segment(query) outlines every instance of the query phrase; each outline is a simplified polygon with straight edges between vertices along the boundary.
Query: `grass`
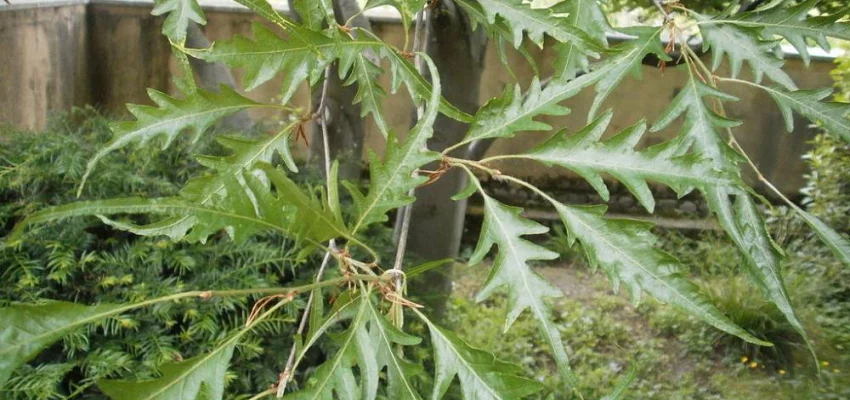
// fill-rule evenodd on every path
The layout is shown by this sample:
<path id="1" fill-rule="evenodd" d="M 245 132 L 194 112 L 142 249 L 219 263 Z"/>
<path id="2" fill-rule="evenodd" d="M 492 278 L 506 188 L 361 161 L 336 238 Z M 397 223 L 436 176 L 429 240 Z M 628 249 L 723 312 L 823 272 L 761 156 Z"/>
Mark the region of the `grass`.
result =
<path id="1" fill-rule="evenodd" d="M 717 330 L 696 318 L 647 298 L 636 308 L 631 305 L 625 293 L 613 294 L 604 274 L 590 271 L 557 233 L 547 244 L 569 261 L 557 261 L 537 268 L 539 272 L 565 293 L 565 297 L 554 302 L 554 318 L 559 327 L 585 398 L 602 398 L 634 360 L 640 373 L 626 399 L 850 399 L 850 358 L 828 338 L 834 336 L 829 327 L 818 322 L 818 305 L 811 293 L 825 282 L 804 278 L 792 268 L 786 273 L 789 289 L 823 360 L 821 377 L 815 376 L 812 359 L 802 346 L 802 340 L 784 320 L 780 312 L 735 272 L 739 261 L 728 256 L 734 249 L 715 233 L 690 237 L 667 233 L 663 236 L 663 246 L 675 247 L 683 261 L 718 306 L 735 322 L 759 336 L 778 344 L 774 349 L 755 347 Z M 538 398 L 573 399 L 555 388 L 561 387 L 548 347 L 527 312 L 504 333 L 505 296 L 478 304 L 474 304 L 473 295 L 487 277 L 488 265 L 456 268 L 455 291 L 449 305 L 448 324 L 473 346 L 489 350 L 501 359 L 519 364 L 534 378 L 553 388 Z M 796 261 L 792 254 L 788 263 Z"/>

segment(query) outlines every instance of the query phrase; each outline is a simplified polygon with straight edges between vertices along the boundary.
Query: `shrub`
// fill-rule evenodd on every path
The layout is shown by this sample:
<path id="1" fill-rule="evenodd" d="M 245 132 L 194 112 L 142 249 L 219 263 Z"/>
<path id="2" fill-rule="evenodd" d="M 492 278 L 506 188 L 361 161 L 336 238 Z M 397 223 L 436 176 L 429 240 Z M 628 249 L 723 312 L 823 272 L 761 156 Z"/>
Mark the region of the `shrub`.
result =
<path id="1" fill-rule="evenodd" d="M 292 244 L 279 236 L 265 235 L 238 245 L 226 240 L 212 239 L 208 245 L 181 243 L 152 238 L 140 238 L 105 228 L 96 218 L 74 218 L 42 227 L 18 247 L 0 248 L 0 268 L 4 284 L 0 286 L 0 302 L 57 300 L 116 303 L 139 301 L 184 290 L 229 289 L 275 286 L 301 278 L 313 268 L 294 261 L 295 256 L 286 252 Z M 24 368 L 17 371 L 0 397 L 6 399 L 53 399 L 80 390 L 89 399 L 97 393 L 91 385 L 99 378 L 143 379 L 157 376 L 159 365 L 208 351 L 241 325 L 251 306 L 250 298 L 216 298 L 204 303 L 178 302 L 122 314 L 93 327 L 76 330 Z M 6 144 L 0 150 L 0 237 L 18 219 L 40 207 L 72 201 L 86 162 L 100 144 L 111 136 L 107 119 L 92 109 L 80 109 L 52 119 L 45 132 L 21 132 L 6 128 L 0 134 Z M 213 146 L 208 138 L 194 145 L 182 139 L 168 151 L 135 152 L 125 150 L 109 156 L 86 188 L 83 198 L 98 198 L 121 195 L 173 195 L 199 167 L 188 155 Z M 284 339 L 292 334 L 294 314 L 300 303 L 296 302 L 277 318 L 268 320 L 238 347 L 228 378 L 230 395 L 262 391 L 270 380 L 274 380 L 284 361 L 280 358 L 292 344 Z"/>
<path id="2" fill-rule="evenodd" d="M 153 314 L 164 308 L 218 304 L 220 297 L 264 294 L 237 333 L 225 334 L 211 351 L 161 367 L 157 379 L 145 381 L 97 380 L 102 392 L 118 398 L 163 395 L 188 399 L 222 398 L 227 366 L 266 326 L 286 319 L 280 307 L 298 308 L 301 294 L 345 288 L 326 313 L 322 297 L 303 309 L 293 347 L 298 361 L 288 365 L 273 388 L 258 394 L 284 393 L 315 347 L 331 346 L 337 350 L 309 376 L 299 397 L 327 398 L 361 392 L 369 400 L 386 391 L 388 398 L 420 398 L 412 379 L 424 373 L 420 365 L 407 362 L 404 349 L 422 342 L 403 331 L 405 310 L 427 325 L 434 354 L 432 398 L 440 398 L 458 375 L 464 398 L 520 398 L 544 390 L 518 366 L 501 362 L 439 326 L 407 298 L 403 264 L 416 190 L 455 168 L 470 184 L 454 197 L 444 192 L 432 198 L 443 203 L 477 194 L 484 199 L 484 223 L 470 264 L 479 263 L 496 248 L 489 277 L 478 295 L 482 301 L 506 290 L 507 328 L 529 309 L 565 383 L 559 393 L 578 393 L 581 383 L 573 373 L 551 303 L 563 293 L 531 269 L 537 262 L 558 256 L 530 239 L 548 230 L 490 194 L 481 183 L 484 176 L 529 188 L 557 211 L 571 239 L 580 242 L 589 263 L 605 271 L 615 287 L 627 287 L 634 303 L 645 293 L 754 344 L 770 345 L 738 326 L 704 296 L 673 256 L 658 249 L 650 223 L 606 217 L 606 206 L 584 207 L 565 204 L 499 165 L 508 159 L 573 170 L 606 199 L 609 194 L 602 175 L 619 180 L 651 214 L 656 206 L 648 181 L 665 185 L 681 196 L 697 190 L 705 194 L 709 208 L 746 260 L 738 274 L 751 278 L 803 338 L 807 334 L 785 290 L 780 271 L 780 252 L 764 227 L 758 199 L 742 178 L 741 161 L 746 159 L 724 105 L 735 100 L 719 83 L 756 87 L 776 100 L 790 130 L 794 111 L 848 138 L 847 107 L 825 102 L 826 90 L 801 91 L 782 68 L 779 36 L 801 48 L 809 38 L 827 48 L 826 37 L 850 39 L 844 13 L 812 17 L 817 2 L 757 2 L 758 10 L 731 8 L 716 16 L 704 16 L 675 1 L 661 6 L 666 24 L 619 29 L 631 38 L 618 46 L 607 45 L 608 17 L 597 2 L 568 2 L 545 8 L 514 0 L 443 2 L 377 1 L 395 6 L 407 27 L 416 15 L 418 23 L 412 46 L 395 47 L 356 27 L 328 1 L 293 1 L 298 23 L 278 14 L 267 1 L 239 1 L 283 30 L 284 35 L 256 23 L 253 39 L 237 36 L 201 49 L 185 46 L 189 22 L 205 23 L 202 10 L 195 0 L 157 2 L 154 14 L 169 14 L 163 28 L 182 67 L 178 98 L 150 90 L 153 106 L 131 106 L 135 119 L 114 126 L 115 137 L 88 162 L 81 185 L 111 151 L 130 145 L 149 146 L 161 139 L 167 145 L 183 132 L 201 135 L 220 118 L 242 110 L 261 108 L 295 115 L 276 133 L 254 139 L 230 138 L 222 140 L 227 156 L 199 158 L 208 171 L 187 183 L 180 196 L 100 199 L 47 208 L 28 215 L 10 232 L 10 243 L 18 243 L 29 227 L 70 216 L 97 216 L 111 227 L 146 236 L 166 236 L 175 241 L 214 242 L 226 235 L 240 245 L 271 230 L 295 242 L 299 258 L 319 253 L 339 264 L 333 279 L 316 274 L 312 284 L 229 290 L 188 291 L 123 305 L 90 301 L 8 305 L 0 311 L 9 322 L 0 332 L 9 360 L 0 365 L 0 383 L 63 335 L 97 320 L 107 333 L 120 332 L 123 311 L 151 306 Z M 523 52 L 523 37 L 558 54 L 551 80 L 538 74 L 525 91 L 519 83 L 469 115 L 441 97 L 446 68 L 437 66 L 423 51 L 456 47 L 421 46 L 425 17 L 431 22 L 474 28 Z M 342 213 L 337 160 L 331 160 L 328 124 L 338 111 L 328 95 L 334 72 L 348 85 L 360 85 L 349 102 L 362 105 L 361 115 L 371 115 L 387 140 L 383 158 L 370 153 L 370 184 L 366 192 L 346 184 L 354 212 Z M 652 126 L 641 120 L 612 137 L 606 134 L 614 112 L 599 109 L 628 74 L 657 58 L 663 68 L 676 48 L 686 71 L 677 94 Z M 541 117 L 566 115 L 560 103 L 592 85 L 597 93 L 584 127 L 574 134 L 563 129 L 532 151 L 477 159 L 474 151 L 461 151 L 529 130 L 550 131 Z M 216 92 L 197 87 L 188 56 L 244 69 L 244 87 L 248 90 L 282 74 L 280 103 L 256 102 L 225 86 Z M 297 183 L 287 175 L 298 172 L 288 147 L 311 119 L 321 126 L 325 184 L 319 189 Z M 416 125 L 399 142 L 381 109 L 386 90 L 379 85 L 383 62 L 389 65 L 395 92 L 403 83 L 418 108 Z M 398 245 L 394 264 L 383 263 L 367 227 L 384 223 L 391 211 L 398 215 Z M 840 258 L 850 263 L 850 244 L 815 217 L 794 208 Z M 645 148 L 638 146 L 644 133 L 671 126 L 682 121 L 677 137 Z M 291 96 L 302 83 L 322 90 L 315 107 L 290 104 Z M 698 28 L 705 52 L 713 53 L 710 67 L 679 32 Z M 456 77 L 474 85 L 446 84 L 469 94 L 477 93 L 478 73 Z M 635 375 L 626 374 L 620 384 L 611 384 L 610 396 L 618 399 Z M 132 285 L 136 277 L 120 274 L 109 285 Z M 69 372 L 68 366 L 47 367 L 39 366 L 54 377 Z M 737 79 L 744 62 L 752 69 L 751 80 Z M 475 35 L 438 38 L 459 44 Z M 728 78 L 717 69 L 725 59 L 731 66 Z M 470 55 L 483 56 L 478 45 L 468 45 Z M 760 83 L 764 74 L 778 86 Z M 473 58 L 454 54 L 451 62 Z M 115 220 L 131 213 L 139 219 Z M 455 28 L 433 30 L 439 36 Z M 446 126 L 462 128 L 447 135 Z"/>

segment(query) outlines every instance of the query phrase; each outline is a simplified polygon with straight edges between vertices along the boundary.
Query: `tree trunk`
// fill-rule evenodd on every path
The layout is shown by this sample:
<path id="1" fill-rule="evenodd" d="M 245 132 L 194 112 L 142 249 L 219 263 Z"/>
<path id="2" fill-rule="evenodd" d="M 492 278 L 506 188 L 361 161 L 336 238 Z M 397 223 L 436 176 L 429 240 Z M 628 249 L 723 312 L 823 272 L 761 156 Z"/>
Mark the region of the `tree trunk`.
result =
<path id="1" fill-rule="evenodd" d="M 354 99 L 359 86 L 355 84 L 344 86 L 335 63 L 331 68 L 330 79 L 325 103 L 328 117 L 327 121 L 329 147 L 331 159 L 339 161 L 339 178 L 345 180 L 358 181 L 361 175 L 363 146 L 365 135 L 365 127 L 359 104 L 354 104 Z M 370 30 L 372 26 L 362 13 L 358 15 L 359 7 L 356 0 L 334 0 L 333 5 L 337 22 L 343 24 L 352 16 L 357 15 L 349 25 Z M 321 126 L 319 120 L 312 122 L 311 129 L 310 154 L 309 158 L 312 166 L 324 176 L 324 149 Z M 321 84 L 313 88 L 312 98 L 313 112 L 318 108 L 321 100 L 323 88 Z M 294 10 L 293 0 L 289 0 L 290 10 Z M 292 15 L 297 19 L 298 15 Z"/>
<path id="2" fill-rule="evenodd" d="M 444 98 L 465 112 L 472 114 L 479 108 L 480 83 L 483 70 L 487 39 L 483 29 L 473 30 L 467 16 L 451 0 L 441 0 L 430 14 L 430 36 L 427 43 L 427 52 L 439 69 Z M 467 178 L 460 170 L 451 170 L 433 184 L 416 190 L 416 202 L 413 207 L 408 242 L 408 250 L 430 260 L 458 257 L 466 210 L 466 200 L 454 202 L 450 197 L 466 186 Z M 451 292 L 451 268 L 442 267 L 424 274 L 419 280 L 428 284 L 411 286 L 412 293 L 429 305 L 429 314 L 439 318 L 444 312 L 447 298 Z M 434 125 L 435 134 L 428 144 L 430 150 L 441 151 L 462 139 L 468 130 L 468 125 L 440 115 Z M 467 148 L 456 150 L 455 156 L 465 157 Z M 424 169 L 436 169 L 436 164 Z"/>

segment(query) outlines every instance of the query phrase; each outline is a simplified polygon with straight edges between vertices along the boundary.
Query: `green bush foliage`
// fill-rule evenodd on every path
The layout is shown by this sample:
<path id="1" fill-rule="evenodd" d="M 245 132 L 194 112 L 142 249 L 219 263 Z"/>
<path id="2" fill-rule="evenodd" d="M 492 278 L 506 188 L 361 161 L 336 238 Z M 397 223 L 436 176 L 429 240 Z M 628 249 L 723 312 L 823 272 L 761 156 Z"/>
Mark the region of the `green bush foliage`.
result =
<path id="1" fill-rule="evenodd" d="M 57 300 L 112 303 L 135 302 L 186 290 L 229 289 L 276 286 L 311 275 L 311 264 L 297 264 L 287 252 L 290 244 L 279 236 L 264 235 L 240 244 L 214 238 L 207 245 L 172 242 L 164 239 L 142 238 L 106 228 L 95 218 L 74 218 L 45 226 L 32 233 L 20 246 L 0 248 L 0 268 L 4 284 L 0 286 L 0 302 Z M 0 395 L 2 399 L 54 399 L 79 391 L 87 398 L 99 398 L 91 385 L 99 378 L 144 379 L 155 377 L 161 364 L 207 352 L 243 323 L 254 300 L 250 298 L 226 297 L 199 303 L 193 301 L 168 303 L 119 315 L 98 325 L 78 330 L 17 372 Z M 111 134 L 107 119 L 92 109 L 80 109 L 53 119 L 45 132 L 21 132 L 6 128 L 0 134 L 5 143 L 0 150 L 0 236 L 4 236 L 13 223 L 39 207 L 72 202 L 86 162 Z M 122 194 L 163 196 L 173 194 L 200 168 L 190 155 L 201 149 L 216 151 L 208 138 L 194 145 L 182 139 L 168 151 L 122 151 L 109 155 L 84 191 L 83 198 L 103 198 Z M 262 391 L 275 378 L 285 361 L 280 355 L 289 351 L 297 306 L 304 306 L 297 301 L 275 318 L 265 320 L 236 350 L 226 389 L 232 395 Z"/>
<path id="2" fill-rule="evenodd" d="M 523 216 L 522 209 L 499 200 L 481 184 L 484 176 L 530 189 L 558 212 L 569 242 L 579 242 L 589 265 L 605 271 L 613 288 L 623 287 L 633 305 L 654 298 L 754 345 L 773 346 L 755 335 L 770 336 L 777 330 L 762 316 L 719 309 L 676 257 L 660 249 L 651 223 L 608 217 L 606 205 L 584 207 L 565 204 L 506 169 L 495 170 L 497 160 L 521 160 L 574 171 L 607 200 L 610 194 L 603 175 L 621 182 L 650 214 L 656 206 L 649 182 L 665 185 L 682 197 L 698 190 L 743 259 L 734 275 L 748 277 L 751 286 L 774 304 L 814 357 L 814 346 L 782 278 L 783 255 L 764 223 L 760 200 L 741 174 L 747 155 L 734 139 L 740 122 L 730 119 L 725 107 L 737 100 L 720 83 L 754 87 L 774 98 L 790 132 L 795 112 L 850 141 L 849 106 L 827 101 L 831 89 L 801 89 L 783 69 L 778 38 L 791 42 L 808 64 L 807 40 L 829 49 L 827 38 L 850 40 L 846 12 L 818 16 L 817 0 L 758 2 L 759 10 L 730 9 L 709 17 L 678 3 L 670 4 L 667 25 L 613 29 L 598 2 L 570 1 L 540 9 L 520 0 L 457 0 L 452 3 L 494 40 L 521 50 L 524 40 L 557 53 L 553 77 L 536 76 L 525 90 L 518 82 L 469 115 L 443 99 L 441 75 L 448 71 L 420 52 L 421 36 L 399 48 L 347 23 L 329 0 L 293 2 L 299 22 L 277 13 L 268 2 L 238 1 L 281 29 L 253 24 L 253 39 L 236 35 L 203 48 L 186 47 L 188 22 L 206 23 L 197 0 L 158 0 L 152 14 L 167 15 L 163 28 L 182 69 L 176 97 L 150 89 L 151 106 L 129 105 L 134 119 L 110 125 L 114 137 L 90 157 L 79 183 L 84 188 L 117 150 L 172 143 L 185 132 L 198 139 L 221 118 L 243 110 L 268 108 L 293 117 L 280 129 L 265 136 L 219 138 L 219 151 L 196 157 L 206 173 L 192 178 L 180 192 L 73 202 L 28 213 L 8 234 L 12 250 L 49 254 L 49 246 L 27 250 L 30 228 L 71 217 L 96 217 L 114 229 L 171 240 L 219 244 L 226 236 L 239 246 L 266 244 L 285 251 L 294 247 L 296 261 L 322 253 L 338 265 L 332 278 L 317 272 L 309 284 L 280 286 L 287 270 L 259 254 L 243 268 L 232 258 L 215 255 L 186 263 L 171 258 L 184 244 L 152 257 L 166 259 L 145 273 L 119 273 L 121 267 L 94 268 L 83 254 L 85 241 L 74 246 L 73 257 L 60 257 L 38 282 L 47 286 L 34 303 L 13 302 L 0 309 L 5 324 L 0 329 L 0 385 L 20 394 L 30 382 L 74 381 L 74 392 L 93 384 L 113 399 L 219 399 L 234 388 L 254 391 L 261 380 L 273 385 L 253 398 L 296 389 L 293 398 L 421 398 L 418 376 L 433 376 L 430 398 L 442 398 L 455 381 L 464 399 L 514 399 L 550 391 L 552 396 L 581 396 L 582 391 L 618 400 L 637 375 L 619 370 L 626 363 L 609 359 L 607 370 L 585 353 L 611 344 L 600 339 L 634 340 L 607 320 L 554 312 L 552 305 L 564 296 L 562 288 L 536 272 L 538 264 L 559 256 L 532 239 L 549 229 Z M 406 297 L 405 241 L 416 190 L 452 168 L 465 172 L 470 184 L 450 199 L 481 196 L 484 210 L 481 234 L 468 264 L 481 264 L 493 250 L 489 275 L 475 298 L 504 306 L 504 330 L 521 318 L 533 318 L 562 382 L 547 388 L 520 366 L 503 362 L 436 323 Z M 311 119 L 319 122 L 327 150 L 329 112 L 324 94 L 315 109 L 289 102 L 301 84 L 328 91 L 333 64 L 347 85 L 358 84 L 356 99 L 387 139 L 383 156 L 369 152 L 369 188 L 344 185 L 349 198 L 341 197 L 336 160 L 324 155 L 326 180 L 320 189 L 288 177 L 299 172 L 289 152 L 293 139 Z M 630 73 L 638 72 L 649 55 L 669 62 L 676 47 L 687 74 L 677 83 L 681 88 L 656 121 L 638 121 L 613 136 L 605 135 L 615 113 L 601 106 Z M 154 331 L 127 311 L 149 306 L 152 319 L 165 314 L 153 343 L 126 348 L 126 336 L 114 345 L 138 363 L 161 364 L 157 372 L 134 364 L 126 379 L 73 378 L 91 364 L 45 362 L 60 344 L 65 357 L 99 351 L 79 329 L 86 326 L 105 337 Z M 531 151 L 473 159 L 455 151 L 486 140 L 514 137 L 524 131 L 551 131 L 543 117 L 569 113 L 560 103 L 593 86 L 596 94 L 583 129 L 557 132 Z M 197 87 L 188 56 L 243 70 L 242 89 L 250 90 L 282 74 L 280 103 L 260 103 L 226 86 L 215 92 Z M 419 110 L 416 124 L 400 141 L 388 128 L 381 104 L 385 95 L 404 86 Z M 292 343 L 291 361 L 279 376 L 253 380 L 257 372 L 237 370 L 268 351 L 262 340 L 282 340 Z M 819 219 L 788 202 L 840 261 L 850 266 L 850 242 Z M 434 358 L 427 371 L 406 357 L 424 340 L 403 330 L 405 310 L 426 326 Z M 392 211 L 401 225 L 394 264 L 379 256 L 380 237 L 367 229 L 387 222 Z M 91 291 L 120 288 L 115 297 L 59 292 L 72 302 L 48 302 L 52 283 L 75 279 Z M 405 28 L 443 2 L 373 1 L 363 7 L 388 4 L 400 11 Z M 470 125 L 464 137 L 449 139 L 440 154 L 427 146 L 441 135 L 438 114 Z M 216 345 L 184 355 L 175 343 L 198 327 L 198 337 Z M 710 67 L 680 34 L 682 22 L 699 30 Z M 640 146 L 644 134 L 680 125 L 677 137 L 648 147 Z M 673 376 L 679 384 L 705 376 L 699 368 L 683 368 Z M 250 289 L 222 290 L 216 284 L 248 281 L 255 277 Z M 195 279 L 208 279 L 198 290 L 167 292 Z M 617 30 L 631 38 L 620 44 L 608 44 L 605 33 Z M 217 275 L 199 265 L 221 261 L 231 267 Z M 635 393 L 664 396 L 644 379 Z M 133 292 L 154 286 L 165 295 L 150 299 Z M 105 228 L 87 228 L 85 232 L 101 239 L 115 235 Z M 331 350 L 318 368 L 309 368 L 317 350 Z M 104 240 L 92 240 L 91 257 L 99 261 Z M 11 268 L 18 282 L 28 283 L 27 268 Z M 391 88 L 379 85 L 383 65 L 392 77 Z M 570 357 L 593 368 L 575 375 Z M 563 335 L 576 336 L 581 346 L 568 351 Z M 740 300 L 739 292 L 717 291 L 715 297 Z M 749 332 L 726 315 L 731 314 L 760 332 Z M 296 334 L 282 332 L 281 323 L 299 327 Z M 78 278 L 61 271 L 80 264 Z M 737 78 L 746 62 L 751 80 Z M 725 59 L 730 66 L 727 77 L 719 68 Z M 617 306 L 606 312 L 624 319 Z M 718 394 L 690 392 L 687 398 Z M 225 317 L 204 320 L 212 311 Z M 422 169 L 439 161 L 438 171 Z M 646 377 L 669 370 L 643 371 Z M 332 300 L 312 296 L 324 291 Z M 225 301 L 218 297 L 251 298 Z"/>

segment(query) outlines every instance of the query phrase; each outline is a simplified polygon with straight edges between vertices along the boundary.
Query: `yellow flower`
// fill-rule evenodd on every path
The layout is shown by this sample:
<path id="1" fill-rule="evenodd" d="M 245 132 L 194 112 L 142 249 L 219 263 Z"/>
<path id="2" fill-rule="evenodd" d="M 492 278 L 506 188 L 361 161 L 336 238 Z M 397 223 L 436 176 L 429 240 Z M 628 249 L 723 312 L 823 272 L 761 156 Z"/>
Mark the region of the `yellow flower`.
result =
<path id="1" fill-rule="evenodd" d="M 781 370 L 778 370 L 778 373 L 781 375 L 785 375 L 786 373 L 787 372 L 783 369 L 779 369 Z"/>
<path id="2" fill-rule="evenodd" d="M 749 361 L 748 357 L 744 356 L 742 356 L 741 359 L 741 363 L 747 363 Z"/>
<path id="3" fill-rule="evenodd" d="M 758 367 L 759 365 L 756 361 L 752 361 L 749 365 L 749 367 L 753 369 Z"/>
<path id="4" fill-rule="evenodd" d="M 832 373 L 838 373 L 842 372 L 840 370 L 836 368 L 836 369 L 831 370 L 834 372 Z"/>
<path id="5" fill-rule="evenodd" d="M 831 364 L 827 361 L 822 361 L 822 363 L 821 363 L 823 367 L 827 367 Z"/>

